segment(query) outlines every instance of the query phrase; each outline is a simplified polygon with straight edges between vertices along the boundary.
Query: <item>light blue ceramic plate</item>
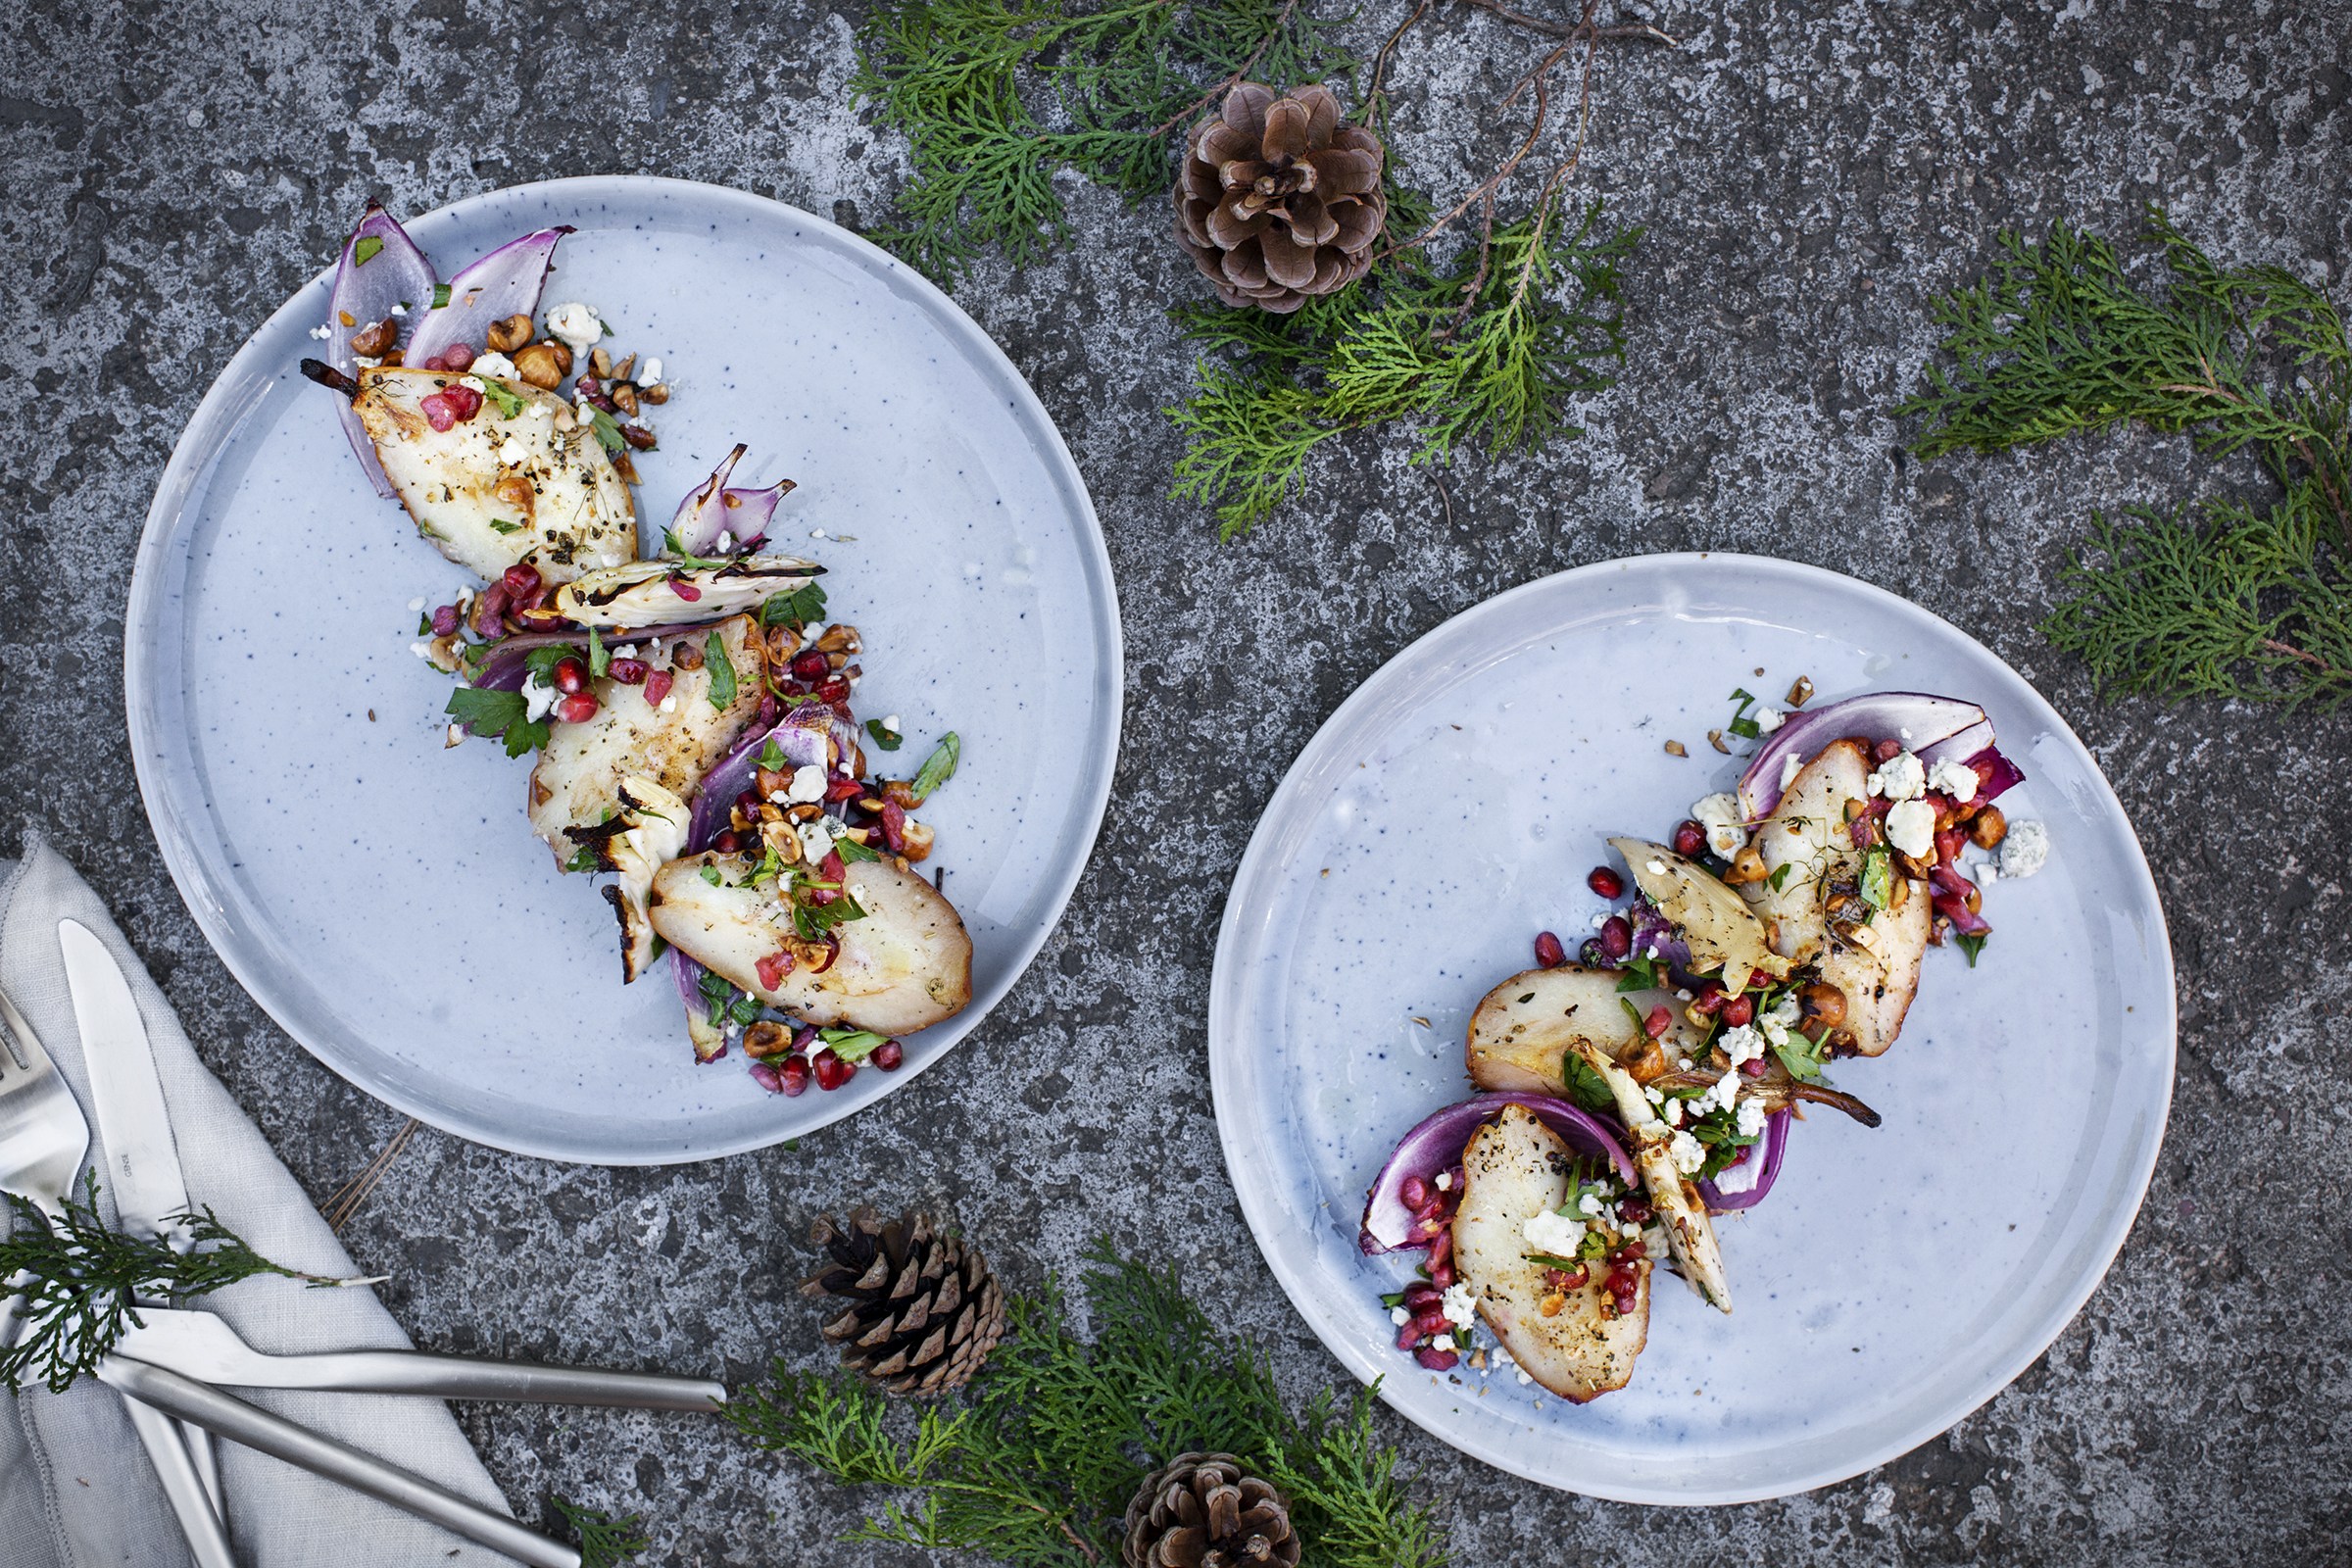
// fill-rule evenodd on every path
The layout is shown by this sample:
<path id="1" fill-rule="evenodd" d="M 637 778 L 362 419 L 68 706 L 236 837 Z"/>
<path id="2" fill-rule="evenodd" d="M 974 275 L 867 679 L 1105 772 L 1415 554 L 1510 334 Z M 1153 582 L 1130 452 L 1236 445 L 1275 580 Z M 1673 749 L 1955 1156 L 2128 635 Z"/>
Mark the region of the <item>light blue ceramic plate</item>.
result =
<path id="1" fill-rule="evenodd" d="M 1256 829 L 1226 906 L 1210 1001 L 1210 1067 L 1223 1147 L 1250 1227 L 1294 1303 L 1338 1357 L 1401 1411 L 1459 1449 L 1539 1483 L 1630 1501 L 1715 1504 L 1784 1495 L 1847 1478 L 1930 1439 L 2002 1389 L 2049 1345 L 2093 1290 L 2125 1239 L 2152 1169 L 2168 1110 L 2175 1050 L 2174 984 L 2162 909 L 2132 830 L 2092 760 L 2050 707 L 1986 650 L 1942 620 L 1880 590 L 1819 569 L 1751 557 L 1677 555 L 1605 563 L 1520 587 L 1448 621 L 1391 662 L 1344 704 L 1297 760 Z M 1871 690 L 1929 690 L 1980 702 L 2029 781 L 2001 801 L 2011 817 L 2045 820 L 2056 849 L 2039 876 L 1988 889 L 1985 913 L 1997 931 L 1973 971 L 1955 949 L 1932 953 L 1902 1039 L 1885 1058 L 1837 1064 L 1832 1079 L 1885 1114 L 1876 1132 L 1819 1108 L 1795 1129 L 1778 1188 L 1756 1210 L 1718 1221 L 1737 1311 L 1727 1318 L 1665 1278 L 1630 1387 L 1578 1408 L 1503 1373 L 1432 1375 L 1396 1350 L 1378 1297 L 1411 1274 L 1406 1259 L 1362 1257 L 1354 1243 L 1364 1193 L 1396 1137 L 1429 1111 L 1469 1094 L 1462 1054 L 1469 1012 L 1491 986 L 1533 963 L 1532 937 L 1550 928 L 1575 947 L 1603 904 L 1584 886 L 1612 833 L 1662 837 L 1700 796 L 1732 786 L 1741 764 L 1709 749 L 1740 686 L 1775 702 L 1803 674 L 1826 702 Z"/>
<path id="2" fill-rule="evenodd" d="M 128 722 L 142 795 L 171 870 L 202 928 L 237 978 L 287 1031 L 330 1067 L 404 1111 L 482 1143 L 548 1157 L 621 1164 L 699 1159 L 770 1144 L 856 1111 L 940 1058 L 1003 998 L 1056 922 L 1090 852 L 1107 795 L 1119 725 L 1122 646 L 1109 564 L 1082 479 L 1039 402 L 1004 354 L 937 288 L 873 246 L 804 212 L 729 189 L 661 179 L 600 176 L 520 187 L 465 201 L 408 224 L 443 275 L 518 233 L 569 222 L 544 304 L 585 300 L 614 327 L 613 352 L 660 356 L 675 396 L 649 414 L 661 450 L 637 458 L 648 541 L 735 441 L 751 445 L 735 484 L 797 478 L 769 537 L 829 565 L 830 612 L 864 633 L 860 715 L 901 714 L 911 768 L 944 730 L 962 736 L 962 771 L 928 805 L 947 889 L 974 937 L 973 1001 L 960 1016 L 909 1040 L 906 1068 L 788 1101 L 760 1091 L 737 1056 L 696 1067 L 666 962 L 634 987 L 620 985 L 612 916 L 586 877 L 560 875 L 523 818 L 526 766 L 488 743 L 441 749 L 448 680 L 412 656 L 417 597 L 437 605 L 466 583 L 361 476 L 327 395 L 295 371 L 326 311 L 324 272 L 256 332 L 207 396 L 169 464 L 138 553 L 126 631 Z"/>

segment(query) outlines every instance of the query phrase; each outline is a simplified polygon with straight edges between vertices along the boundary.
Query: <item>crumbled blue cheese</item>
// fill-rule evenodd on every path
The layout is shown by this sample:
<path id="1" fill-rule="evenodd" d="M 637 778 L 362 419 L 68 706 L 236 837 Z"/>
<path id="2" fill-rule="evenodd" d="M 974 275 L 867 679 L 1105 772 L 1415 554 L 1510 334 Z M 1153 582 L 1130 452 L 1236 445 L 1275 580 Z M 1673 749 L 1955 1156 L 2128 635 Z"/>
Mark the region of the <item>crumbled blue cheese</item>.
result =
<path id="1" fill-rule="evenodd" d="M 1882 765 L 1869 776 L 1867 788 L 1869 794 L 1897 802 L 1912 800 L 1923 794 L 1926 787 L 1926 771 L 1917 755 L 1903 751 Z"/>
<path id="2" fill-rule="evenodd" d="M 1550 1256 L 1574 1257 L 1585 1233 L 1583 1220 L 1544 1210 L 1522 1223 L 1522 1237 L 1529 1250 Z"/>
<path id="3" fill-rule="evenodd" d="M 1736 1123 L 1740 1135 L 1743 1137 L 1754 1137 L 1761 1133 L 1767 1114 L 1763 1102 L 1755 1098 L 1740 1102 L 1737 1108 Z"/>
<path id="4" fill-rule="evenodd" d="M 831 818 L 820 814 L 810 820 L 795 825 L 795 832 L 800 841 L 804 857 L 811 865 L 823 860 L 831 852 L 834 843 Z"/>
<path id="5" fill-rule="evenodd" d="M 817 764 L 805 764 L 794 770 L 789 786 L 780 797 L 770 796 L 781 804 L 810 804 L 823 800 L 827 785 L 825 769 Z"/>
<path id="6" fill-rule="evenodd" d="M 1747 1061 L 1761 1058 L 1766 1049 L 1766 1038 L 1755 1026 L 1741 1025 L 1725 1032 L 1718 1043 L 1727 1051 L 1733 1071 Z"/>
<path id="7" fill-rule="evenodd" d="M 1677 1170 L 1686 1175 L 1695 1174 L 1703 1165 L 1706 1155 L 1705 1148 L 1687 1131 L 1677 1131 L 1673 1135 L 1669 1148 L 1670 1156 Z"/>
<path id="8" fill-rule="evenodd" d="M 592 308 L 580 302 L 566 302 L 548 312 L 545 318 L 547 331 L 567 346 L 576 360 L 584 360 L 588 350 L 606 336 L 606 327 Z"/>
<path id="9" fill-rule="evenodd" d="M 1927 774 L 1927 787 L 1944 794 L 1957 803 L 1967 803 L 1973 800 L 1980 782 L 1975 769 L 1945 758 L 1936 761 Z"/>
<path id="10" fill-rule="evenodd" d="M 1803 1013 L 1802 1004 L 1795 991 L 1789 990 L 1783 993 L 1765 1016 L 1768 1023 L 1776 1023 L 1785 1029 L 1792 1027 L 1801 1020 Z"/>
<path id="11" fill-rule="evenodd" d="M 1580 1197 L 1577 1206 L 1579 1211 L 1589 1218 L 1596 1217 L 1600 1214 L 1602 1205 L 1599 1198 L 1595 1193 L 1588 1192 Z"/>
<path id="12" fill-rule="evenodd" d="M 544 683 L 541 673 L 533 669 L 528 675 L 520 690 L 526 704 L 526 721 L 536 722 L 554 708 L 561 695 L 555 688 Z"/>
<path id="13" fill-rule="evenodd" d="M 511 359 L 503 353 L 492 351 L 477 355 L 470 363 L 469 369 L 475 376 L 492 376 L 510 380 L 516 379 L 516 368 Z"/>
<path id="14" fill-rule="evenodd" d="M 1998 876 L 2012 880 L 2030 876 L 2041 869 L 2049 855 L 2050 841 L 2046 826 L 2037 819 L 2011 823 L 2001 845 L 1998 865 Z"/>
<path id="15" fill-rule="evenodd" d="M 1689 1109 L 1692 1117 L 1701 1117 L 1717 1109 L 1731 1109 L 1737 1099 L 1741 1075 L 1736 1066 L 1725 1073 L 1703 1093 L 1690 1102 Z M 1753 1054 L 1760 1054 L 1761 1041 L 1757 1040 L 1758 1050 L 1746 1059 L 1753 1059 Z"/>
<path id="16" fill-rule="evenodd" d="M 1888 810 L 1885 826 L 1888 842 L 1907 856 L 1923 859 L 1931 854 L 1934 842 L 1935 810 L 1926 801 L 1915 798 L 1901 801 Z"/>
<path id="17" fill-rule="evenodd" d="M 901 715 L 894 712 L 884 716 L 882 723 L 884 729 L 894 735 L 901 733 Z"/>
<path id="18" fill-rule="evenodd" d="M 1746 843 L 1741 824 L 1741 815 L 1737 798 L 1729 793 L 1716 793 L 1693 804 L 1690 814 L 1706 831 L 1709 847 L 1719 858 L 1730 858 Z"/>
<path id="19" fill-rule="evenodd" d="M 1444 1313 L 1448 1322 L 1458 1329 L 1468 1329 L 1476 1320 L 1475 1297 L 1469 1284 L 1457 1282 L 1444 1293 L 1441 1304 Z"/>
<path id="20" fill-rule="evenodd" d="M 1775 732 L 1786 723 L 1786 714 L 1779 710 L 1770 707 L 1760 707 L 1753 717 L 1760 733 L 1768 735 Z"/>

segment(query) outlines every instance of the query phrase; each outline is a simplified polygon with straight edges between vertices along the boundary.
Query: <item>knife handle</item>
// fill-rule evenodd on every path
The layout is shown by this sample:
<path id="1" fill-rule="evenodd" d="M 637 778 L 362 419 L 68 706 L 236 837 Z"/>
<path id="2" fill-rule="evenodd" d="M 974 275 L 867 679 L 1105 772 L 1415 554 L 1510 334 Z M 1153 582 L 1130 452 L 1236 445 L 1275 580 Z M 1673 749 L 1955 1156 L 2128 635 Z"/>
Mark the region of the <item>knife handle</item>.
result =
<path id="1" fill-rule="evenodd" d="M 237 1568 L 224 1527 L 191 1458 L 179 1431 L 168 1415 L 125 1395 L 123 1401 L 133 1426 L 152 1462 L 198 1568 Z"/>
<path id="2" fill-rule="evenodd" d="M 427 1480 L 166 1369 L 112 1354 L 99 1364 L 98 1377 L 132 1398 L 438 1524 L 535 1568 L 581 1568 L 581 1554 Z"/>
<path id="3" fill-rule="evenodd" d="M 726 1404 L 727 1393 L 722 1383 L 662 1375 L 484 1360 L 413 1351 L 377 1350 L 277 1356 L 270 1369 L 279 1376 L 274 1386 L 353 1392 L 416 1395 L 455 1398 L 712 1412 Z"/>

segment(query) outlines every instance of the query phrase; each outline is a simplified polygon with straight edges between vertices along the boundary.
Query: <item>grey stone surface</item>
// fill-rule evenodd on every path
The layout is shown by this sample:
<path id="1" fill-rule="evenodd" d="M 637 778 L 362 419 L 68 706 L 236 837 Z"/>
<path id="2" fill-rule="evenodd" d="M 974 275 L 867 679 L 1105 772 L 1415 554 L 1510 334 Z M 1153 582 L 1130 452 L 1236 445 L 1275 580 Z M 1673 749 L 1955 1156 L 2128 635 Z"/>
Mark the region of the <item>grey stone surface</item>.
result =
<path id="1" fill-rule="evenodd" d="M 2100 756 L 2142 837 L 2173 921 L 2183 1025 L 2172 1127 L 2145 1209 L 2109 1279 L 2043 1359 L 1979 1412 L 1899 1461 L 1813 1494 L 1727 1510 L 1643 1509 L 1525 1489 L 1385 1418 L 1421 1484 L 1446 1500 L 1459 1561 L 2292 1563 L 2351 1560 L 2344 1184 L 2352 1142 L 2339 1066 L 2351 1042 L 2351 719 L 2209 703 L 2109 705 L 2034 630 L 2088 507 L 2263 485 L 2252 463 L 2202 464 L 2183 439 L 2133 431 L 2001 460 L 1908 461 L 1890 414 L 1934 342 L 1924 303 L 1984 269 L 1998 229 L 2070 218 L 2120 237 L 2155 198 L 2221 258 L 2278 263 L 2352 301 L 2352 110 L 2344 3 L 1778 4 L 1662 10 L 1685 45 L 1604 53 L 1582 184 L 1647 232 L 1631 267 L 1624 384 L 1582 410 L 1587 439 L 1436 474 L 1406 467 L 1403 436 L 1347 440 L 1312 467 L 1306 499 L 1237 547 L 1163 494 L 1178 442 L 1156 411 L 1191 367 L 1158 309 L 1197 288 L 1163 222 L 1069 180 L 1079 243 L 1025 274 L 986 265 L 958 296 L 1035 381 L 1092 482 L 1123 587 L 1129 649 L 1126 740 L 1102 840 L 1060 933 L 956 1065 L 791 1151 L 652 1172 L 543 1165 L 420 1131 L 347 1234 L 420 1342 L 454 1348 L 749 1373 L 771 1351 L 815 1364 L 812 1319 L 790 1290 L 812 1212 L 859 1200 L 943 1205 L 1023 1285 L 1104 1231 L 1149 1257 L 1179 1257 L 1218 1317 L 1264 1338 L 1298 1395 L 1341 1377 L 1265 1274 L 1223 1173 L 1204 1074 L 1203 999 L 1221 896 L 1257 812 L 1295 752 L 1356 682 L 1441 618 L 1541 573 L 1624 553 L 1685 548 L 1756 550 L 1840 568 L 1912 598 L 1980 636 L 2037 684 Z M 149 496 L 186 416 L 246 333 L 329 257 L 370 193 L 412 212 L 512 181 L 612 170 L 718 180 L 870 222 L 905 178 L 905 144 L 868 126 L 845 92 L 855 16 L 803 1 L 618 9 L 494 0 L 335 8 L 264 0 L 87 7 L 18 0 L 0 83 L 0 377 L 13 411 L 0 474 L 7 592 L 0 609 L 0 854 L 36 822 L 108 898 L 217 1071 L 320 1199 L 361 1170 L 401 1120 L 326 1072 L 271 1025 L 208 952 L 160 863 L 131 780 L 118 675 L 127 573 Z M 682 1418 L 468 1407 L 466 1426 L 526 1516 L 550 1489 L 650 1516 L 659 1563 L 891 1563 L 914 1554 L 838 1542 L 860 1502 Z M 1488 112 L 1536 40 L 1445 3 L 1399 60 L 1398 153 L 1415 182 L 1453 189 L 1509 135 Z M 1368 46 L 1403 12 L 1388 3 L 1351 24 Z"/>

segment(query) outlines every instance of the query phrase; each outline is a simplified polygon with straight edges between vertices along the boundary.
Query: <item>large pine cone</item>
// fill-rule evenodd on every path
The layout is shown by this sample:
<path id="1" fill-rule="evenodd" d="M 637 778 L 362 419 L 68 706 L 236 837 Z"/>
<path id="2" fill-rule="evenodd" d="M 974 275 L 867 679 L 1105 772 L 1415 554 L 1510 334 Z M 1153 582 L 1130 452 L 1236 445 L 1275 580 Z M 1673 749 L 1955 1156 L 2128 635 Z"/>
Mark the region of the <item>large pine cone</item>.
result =
<path id="1" fill-rule="evenodd" d="M 835 1264 L 802 1282 L 804 1296 L 830 1296 L 849 1303 L 846 1311 L 820 1328 L 826 1341 L 842 1346 L 842 1360 L 894 1394 L 935 1394 L 960 1386 L 976 1372 L 1003 1336 L 1005 1316 L 1004 1294 L 982 1255 L 959 1240 L 936 1234 L 929 1216 L 915 1209 L 886 1224 L 870 1206 L 852 1210 L 846 1226 L 823 1214 L 812 1224 L 811 1242 L 826 1249 Z"/>
<path id="2" fill-rule="evenodd" d="M 1342 124 L 1339 101 L 1333 91 L 1317 83 L 1279 97 L 1268 85 L 1244 81 L 1227 94 L 1221 113 L 1192 130 L 1174 199 L 1178 214 L 1177 237 L 1227 304 L 1294 313 L 1310 297 L 1331 293 L 1363 275 L 1385 223 L 1387 205 L 1381 179 L 1384 148 L 1368 129 Z"/>
<path id="3" fill-rule="evenodd" d="M 1195 1452 L 1179 1455 L 1162 1471 L 1147 1479 L 1127 1509 L 1124 1559 L 1129 1568 L 1294 1568 L 1301 1557 L 1301 1544 L 1291 1529 L 1288 1503 L 1269 1483 L 1246 1475 L 1241 1461 L 1231 1454 Z"/>

